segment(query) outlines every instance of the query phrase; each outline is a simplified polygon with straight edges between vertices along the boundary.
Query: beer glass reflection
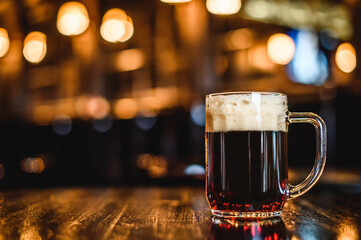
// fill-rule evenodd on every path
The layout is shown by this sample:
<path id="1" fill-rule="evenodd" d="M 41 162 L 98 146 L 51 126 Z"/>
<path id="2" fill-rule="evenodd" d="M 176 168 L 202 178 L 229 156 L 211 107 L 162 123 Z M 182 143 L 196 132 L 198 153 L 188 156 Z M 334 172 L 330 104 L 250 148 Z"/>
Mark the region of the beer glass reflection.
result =
<path id="1" fill-rule="evenodd" d="M 228 219 L 212 218 L 212 221 L 210 229 L 210 235 L 207 239 L 288 239 L 289 237 L 287 233 L 286 227 L 283 221 L 280 217 L 275 218 L 257 221 L 242 221 L 234 219 Z"/>

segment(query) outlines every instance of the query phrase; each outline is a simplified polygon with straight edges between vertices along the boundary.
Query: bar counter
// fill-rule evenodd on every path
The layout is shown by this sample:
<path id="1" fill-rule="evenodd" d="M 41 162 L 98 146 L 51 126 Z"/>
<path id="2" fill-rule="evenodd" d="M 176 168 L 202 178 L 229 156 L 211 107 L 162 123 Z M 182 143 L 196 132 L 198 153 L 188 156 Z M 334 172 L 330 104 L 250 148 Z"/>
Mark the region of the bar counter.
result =
<path id="1" fill-rule="evenodd" d="M 240 221 L 212 218 L 205 197 L 204 189 L 200 187 L 147 187 L 67 188 L 8 190 L 0 193 L 0 239 L 187 239 L 334 239 L 358 239 L 361 232 L 361 199 L 360 188 L 351 187 L 333 188 L 329 186 L 314 189 L 299 198 L 288 201 L 280 218 L 258 221 Z"/>

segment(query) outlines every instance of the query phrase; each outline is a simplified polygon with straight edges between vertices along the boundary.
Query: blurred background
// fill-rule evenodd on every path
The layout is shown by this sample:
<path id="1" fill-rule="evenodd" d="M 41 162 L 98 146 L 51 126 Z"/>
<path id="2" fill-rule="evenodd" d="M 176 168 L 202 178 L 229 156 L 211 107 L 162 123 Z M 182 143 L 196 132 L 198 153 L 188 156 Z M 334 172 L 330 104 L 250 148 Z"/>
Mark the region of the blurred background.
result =
<path id="1" fill-rule="evenodd" d="M 205 115 L 204 98 L 207 93 L 223 91 L 273 91 L 288 94 L 289 111 L 312 111 L 322 115 L 328 127 L 328 158 L 324 181 L 337 182 L 361 182 L 359 149 L 361 132 L 361 90 L 360 67 L 357 63 L 361 50 L 361 2 L 357 0 L 312 1 L 267 0 L 85 0 L 76 2 L 60 0 L 0 0 L 0 188 L 97 185 L 204 184 L 204 133 Z M 289 131 L 289 162 L 291 173 L 310 170 L 314 162 L 315 140 L 313 126 L 292 124 Z"/>

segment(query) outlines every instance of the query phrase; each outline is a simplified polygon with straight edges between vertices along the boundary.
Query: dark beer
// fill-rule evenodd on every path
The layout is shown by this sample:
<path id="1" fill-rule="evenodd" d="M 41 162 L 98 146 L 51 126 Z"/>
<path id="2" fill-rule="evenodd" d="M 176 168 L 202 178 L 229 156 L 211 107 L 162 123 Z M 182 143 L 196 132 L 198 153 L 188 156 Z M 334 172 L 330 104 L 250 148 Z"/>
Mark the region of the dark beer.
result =
<path id="1" fill-rule="evenodd" d="M 279 93 L 245 92 L 233 92 L 228 93 L 214 93 L 206 96 L 206 123 L 205 127 L 206 133 L 206 194 L 212 213 L 215 217 L 228 218 L 256 219 L 276 217 L 280 215 L 283 207 L 287 199 L 298 197 L 311 188 L 319 178 L 325 165 L 326 149 L 326 127 L 322 119 L 314 113 L 292 113 L 287 110 L 287 95 Z M 312 171 L 303 183 L 293 186 L 288 184 L 287 139 L 288 123 L 310 123 L 314 125 L 316 130 L 317 148 L 316 162 Z"/>
<path id="2" fill-rule="evenodd" d="M 276 212 L 282 209 L 287 197 L 287 187 L 288 183 L 287 168 L 287 133 L 283 131 L 229 131 L 225 132 L 206 132 L 206 149 L 207 179 L 206 183 L 207 197 L 212 210 L 244 212 Z"/>

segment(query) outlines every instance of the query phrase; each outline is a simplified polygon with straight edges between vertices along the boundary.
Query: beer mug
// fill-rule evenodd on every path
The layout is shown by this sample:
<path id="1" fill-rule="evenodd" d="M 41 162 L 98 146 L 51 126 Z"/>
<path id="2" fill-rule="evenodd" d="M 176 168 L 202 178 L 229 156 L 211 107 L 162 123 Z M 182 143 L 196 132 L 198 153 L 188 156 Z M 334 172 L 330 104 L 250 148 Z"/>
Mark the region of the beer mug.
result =
<path id="1" fill-rule="evenodd" d="M 251 92 L 231 92 L 229 93 L 214 93 L 206 96 L 206 131 L 205 136 L 206 158 L 206 195 L 213 215 L 217 217 L 246 218 L 252 219 L 275 217 L 280 216 L 282 208 L 287 200 L 300 196 L 310 189 L 320 177 L 324 168 L 326 160 L 326 126 L 324 122 L 318 115 L 308 112 L 293 113 L 288 111 L 286 95 L 281 93 Z M 314 125 L 316 134 L 316 159 L 312 171 L 303 182 L 295 186 L 288 183 L 287 138 L 288 127 L 289 123 L 310 123 Z"/>

